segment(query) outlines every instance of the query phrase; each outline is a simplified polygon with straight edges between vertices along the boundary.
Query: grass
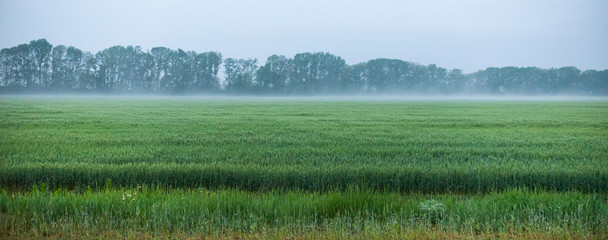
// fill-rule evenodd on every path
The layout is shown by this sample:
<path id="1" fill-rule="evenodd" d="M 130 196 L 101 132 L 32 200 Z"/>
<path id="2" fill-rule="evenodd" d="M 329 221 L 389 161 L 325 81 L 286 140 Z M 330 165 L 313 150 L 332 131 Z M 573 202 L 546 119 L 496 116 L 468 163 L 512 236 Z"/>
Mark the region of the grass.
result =
<path id="1" fill-rule="evenodd" d="M 50 98 L 0 97 L 0 238 L 193 238 L 251 238 L 255 239 L 318 238 L 342 239 L 347 238 L 453 238 L 608 238 L 608 101 L 548 101 L 359 101 L 242 99 L 238 100 L 130 98 Z"/>
<path id="2" fill-rule="evenodd" d="M 129 100 L 96 98 L 88 99 L 45 99 L 1 98 L 0 126 L 0 187 L 27 189 L 34 184 L 44 183 L 69 189 L 102 186 L 108 177 L 117 185 L 127 187 L 143 184 L 176 187 L 235 188 L 254 191 L 259 190 L 284 189 L 317 191 L 342 190 L 351 184 L 372 189 L 428 193 L 474 193 L 521 187 L 559 191 L 608 192 L 608 102 L 409 102 L 387 101 L 290 101 L 284 102 L 265 100 L 240 101 L 188 100 Z"/>
<path id="3" fill-rule="evenodd" d="M 423 232 L 431 232 L 451 234 L 480 235 L 519 233 L 540 233 L 555 235 L 589 237 L 608 236 L 608 208 L 605 195 L 587 194 L 576 192 L 552 193 L 518 189 L 473 196 L 413 194 L 403 195 L 392 192 L 377 192 L 353 188 L 338 192 L 303 192 L 299 191 L 254 193 L 237 190 L 175 189 L 167 190 L 144 187 L 129 189 L 104 189 L 98 192 L 90 190 L 82 192 L 55 190 L 47 191 L 39 187 L 32 191 L 15 193 L 5 192 L 0 195 L 1 229 L 5 237 L 16 235 L 39 236 L 68 236 L 75 233 L 94 236 L 109 232 L 125 236 L 147 233 L 153 236 L 167 236 L 178 234 L 191 237 L 198 236 L 221 236 L 233 234 L 266 234 L 293 237 L 304 235 L 329 233 L 347 236 L 377 234 L 386 237 L 400 237 Z"/>

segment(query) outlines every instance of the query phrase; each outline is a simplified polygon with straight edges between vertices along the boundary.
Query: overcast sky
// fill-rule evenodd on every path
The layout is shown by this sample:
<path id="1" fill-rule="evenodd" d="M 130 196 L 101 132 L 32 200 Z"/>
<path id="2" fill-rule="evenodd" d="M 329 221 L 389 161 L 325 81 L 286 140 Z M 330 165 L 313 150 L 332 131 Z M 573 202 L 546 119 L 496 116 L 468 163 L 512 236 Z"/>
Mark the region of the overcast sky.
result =
<path id="1" fill-rule="evenodd" d="M 147 50 L 157 46 L 196 51 L 219 51 L 226 57 L 257 58 L 263 61 L 272 54 L 280 54 L 292 57 L 295 53 L 325 51 L 341 56 L 350 64 L 362 62 L 375 58 L 395 58 L 427 65 L 433 63 L 446 68 L 459 68 L 471 72 L 493 66 L 527 66 L 550 67 L 575 66 L 584 69 L 608 69 L 608 0 L 505 0 L 501 1 L 481 0 L 460 1 L 448 0 L 393 1 L 387 0 L 361 1 L 300 0 L 244 1 L 217 0 L 211 1 L 193 1 L 177 0 L 165 1 L 145 0 L 137 1 L 115 0 L 96 1 L 66 0 L 0 0 L 0 48 L 10 47 L 44 37 L 53 45 L 70 45 L 93 52 L 115 45 L 138 45 Z"/>

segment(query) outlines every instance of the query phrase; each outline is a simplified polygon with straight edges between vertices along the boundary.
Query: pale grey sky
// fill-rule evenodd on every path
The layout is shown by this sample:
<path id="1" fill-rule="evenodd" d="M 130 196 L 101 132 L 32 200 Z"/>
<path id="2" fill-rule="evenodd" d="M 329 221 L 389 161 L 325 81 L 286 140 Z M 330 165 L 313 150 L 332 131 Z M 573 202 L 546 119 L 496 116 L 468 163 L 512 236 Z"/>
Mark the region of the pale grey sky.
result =
<path id="1" fill-rule="evenodd" d="M 303 0 L 240 1 L 228 0 L 200 1 L 173 0 L 169 1 L 143 0 L 136 1 L 118 0 L 93 1 L 79 0 L 0 0 L 0 48 L 10 47 L 44 37 L 54 45 L 70 45 L 93 52 L 115 45 L 138 45 L 145 49 L 160 46 L 198 51 L 219 51 L 226 57 L 257 58 L 263 61 L 272 54 L 282 54 L 290 57 L 299 52 L 325 51 L 341 56 L 350 64 L 362 62 L 379 57 L 394 58 L 425 64 L 434 63 L 445 68 L 459 68 L 471 72 L 493 66 L 527 66 L 550 67 L 575 66 L 584 69 L 608 69 L 608 0 L 467 0 L 463 1 L 447 0 L 404 1 L 392 0 L 359 1 Z"/>

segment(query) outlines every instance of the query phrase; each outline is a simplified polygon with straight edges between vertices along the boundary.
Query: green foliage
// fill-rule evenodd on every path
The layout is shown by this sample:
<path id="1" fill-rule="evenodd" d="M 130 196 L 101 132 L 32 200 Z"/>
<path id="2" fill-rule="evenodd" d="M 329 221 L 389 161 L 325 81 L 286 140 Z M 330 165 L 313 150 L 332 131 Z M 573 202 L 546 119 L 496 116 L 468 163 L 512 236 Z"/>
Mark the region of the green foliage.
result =
<path id="1" fill-rule="evenodd" d="M 440 215 L 444 213 L 447 209 L 444 204 L 436 200 L 432 199 L 419 203 L 419 208 L 423 213 L 427 214 Z"/>
<path id="2" fill-rule="evenodd" d="M 268 58 L 265 65 L 258 67 L 256 59 L 238 59 L 228 58 L 222 61 L 222 55 L 217 52 L 198 53 L 180 49 L 174 50 L 163 47 L 156 47 L 148 51 L 138 46 L 112 46 L 94 54 L 71 47 L 60 45 L 54 47 L 44 39 L 0 50 L 0 92 L 45 92 L 68 91 L 76 92 L 161 93 L 179 94 L 184 93 L 275 94 L 285 95 L 296 94 L 373 94 L 436 93 L 458 94 L 462 93 L 543 95 L 566 94 L 608 96 L 608 70 L 588 70 L 583 72 L 575 67 L 568 67 L 545 69 L 534 67 L 492 67 L 465 75 L 459 68 L 450 70 L 431 64 L 427 66 L 397 59 L 380 58 L 353 65 L 347 65 L 345 59 L 327 52 L 299 53 L 290 58 L 273 55 Z M 221 65 L 225 70 L 225 78 L 221 82 L 218 73 Z"/>
<path id="3" fill-rule="evenodd" d="M 231 93 L 244 93 L 251 92 L 254 88 L 255 82 L 254 84 L 255 73 L 258 68 L 257 65 L 257 59 L 238 59 L 228 58 L 224 60 L 224 64 L 226 79 L 226 90 Z"/>
<path id="4" fill-rule="evenodd" d="M 445 212 L 447 211 L 447 207 L 442 203 L 436 200 L 432 199 L 419 203 L 419 209 L 421 212 L 424 218 L 428 220 L 431 224 L 437 224 L 437 223 L 440 219 L 444 217 Z"/>

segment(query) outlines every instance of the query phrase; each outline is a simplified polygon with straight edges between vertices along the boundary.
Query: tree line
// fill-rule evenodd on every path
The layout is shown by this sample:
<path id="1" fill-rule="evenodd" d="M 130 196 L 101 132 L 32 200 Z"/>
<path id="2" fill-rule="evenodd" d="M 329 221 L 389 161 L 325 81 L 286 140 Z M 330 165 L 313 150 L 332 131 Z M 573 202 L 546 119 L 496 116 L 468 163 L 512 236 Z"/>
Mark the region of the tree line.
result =
<path id="1" fill-rule="evenodd" d="M 163 47 L 155 47 L 148 51 L 138 46 L 114 46 L 93 54 L 74 47 L 61 45 L 54 46 L 43 39 L 0 50 L 0 92 L 7 93 L 30 92 L 83 92 L 106 93 L 231 94 L 321 95 L 328 94 L 456 94 L 463 93 L 486 94 L 548 94 L 608 95 L 608 70 L 580 70 L 575 67 L 568 67 L 545 69 L 534 67 L 492 67 L 468 74 L 459 69 L 447 69 L 431 64 L 427 66 L 402 60 L 380 58 L 349 66 L 341 57 L 326 52 L 300 53 L 291 58 L 280 55 L 271 55 L 262 66 L 257 59 L 246 59 L 224 58 L 219 52 L 206 52 L 200 53 L 179 49 L 175 50 Z"/>

